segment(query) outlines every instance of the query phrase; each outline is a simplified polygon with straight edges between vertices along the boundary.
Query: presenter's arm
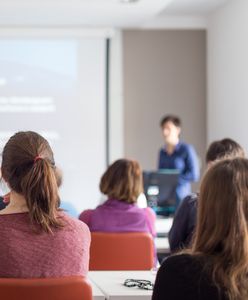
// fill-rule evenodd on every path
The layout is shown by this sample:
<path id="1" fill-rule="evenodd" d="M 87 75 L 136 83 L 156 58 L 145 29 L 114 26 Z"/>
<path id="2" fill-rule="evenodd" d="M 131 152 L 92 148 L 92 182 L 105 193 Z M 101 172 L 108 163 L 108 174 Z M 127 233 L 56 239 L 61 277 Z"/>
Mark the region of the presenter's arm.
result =
<path id="1" fill-rule="evenodd" d="M 184 172 L 179 176 L 183 179 L 189 181 L 198 181 L 199 179 L 200 172 L 199 171 L 199 161 L 195 150 L 193 146 L 191 145 L 186 145 L 185 167 Z"/>

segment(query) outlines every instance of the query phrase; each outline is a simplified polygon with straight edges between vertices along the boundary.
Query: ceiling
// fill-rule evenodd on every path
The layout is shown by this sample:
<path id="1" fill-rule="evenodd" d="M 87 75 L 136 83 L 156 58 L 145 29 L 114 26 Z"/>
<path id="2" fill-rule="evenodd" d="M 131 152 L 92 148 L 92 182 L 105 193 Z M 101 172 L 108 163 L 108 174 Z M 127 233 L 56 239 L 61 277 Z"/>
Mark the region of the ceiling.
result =
<path id="1" fill-rule="evenodd" d="M 151 24 L 156 23 L 156 18 L 163 19 L 179 16 L 192 15 L 199 17 L 203 17 L 220 5 L 222 5 L 226 2 L 232 0 L 140 0 L 134 3 L 123 3 L 124 0 L 0 0 L 0 26 L 58 26 L 66 27 L 71 26 L 125 28 L 131 28 L 146 27 L 146 24 Z"/>
<path id="2" fill-rule="evenodd" d="M 167 7 L 167 8 L 163 10 L 160 14 L 165 16 L 173 14 L 174 15 L 204 15 L 208 14 L 216 9 L 220 6 L 224 4 L 228 0 L 173 0 Z"/>

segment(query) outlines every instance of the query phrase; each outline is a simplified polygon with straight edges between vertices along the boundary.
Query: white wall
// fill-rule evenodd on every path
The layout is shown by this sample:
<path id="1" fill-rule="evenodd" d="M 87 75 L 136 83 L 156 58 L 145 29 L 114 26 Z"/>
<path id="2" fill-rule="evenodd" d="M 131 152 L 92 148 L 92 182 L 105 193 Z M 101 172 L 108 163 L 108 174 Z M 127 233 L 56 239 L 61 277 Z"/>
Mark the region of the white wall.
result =
<path id="1" fill-rule="evenodd" d="M 126 157 L 130 157 L 139 161 L 145 170 L 157 169 L 158 155 L 159 148 L 164 144 L 159 124 L 161 117 L 171 113 L 179 115 L 182 120 L 182 140 L 194 145 L 200 158 L 203 162 L 206 150 L 206 30 L 124 30 L 123 35 L 123 83 L 124 105 L 124 152 Z"/>
<path id="2" fill-rule="evenodd" d="M 122 59 L 122 34 L 121 30 L 115 30 L 115 33 L 112 37 L 110 43 L 110 73 L 109 96 L 109 159 L 111 164 L 115 160 L 124 157 L 124 149 L 123 114 L 123 81 L 122 74 L 123 70 Z"/>
<path id="3" fill-rule="evenodd" d="M 215 139 L 226 137 L 230 137 L 236 140 L 248 151 L 248 136 L 247 132 L 248 126 L 248 119 L 247 115 L 248 111 L 248 0 L 232 0 L 223 7 L 213 13 L 209 18 L 208 43 L 208 114 L 207 118 L 208 124 L 208 143 Z"/>

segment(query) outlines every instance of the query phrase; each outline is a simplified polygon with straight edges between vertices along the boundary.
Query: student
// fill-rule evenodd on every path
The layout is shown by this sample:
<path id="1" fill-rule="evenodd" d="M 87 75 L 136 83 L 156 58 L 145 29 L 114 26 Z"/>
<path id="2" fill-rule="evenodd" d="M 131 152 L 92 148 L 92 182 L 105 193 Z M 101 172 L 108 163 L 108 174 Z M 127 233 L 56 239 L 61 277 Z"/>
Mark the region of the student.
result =
<path id="1" fill-rule="evenodd" d="M 155 236 L 156 236 L 155 227 L 155 213 L 149 208 L 139 208 L 137 205 L 137 198 L 143 190 L 142 175 L 141 169 L 137 161 L 125 159 L 119 159 L 109 166 L 109 167 L 103 175 L 100 182 L 100 189 L 103 194 L 107 195 L 107 201 L 100 205 L 96 209 L 83 211 L 79 217 L 79 219 L 85 222 L 89 226 L 90 231 L 101 232 L 148 232 Z"/>
<path id="2" fill-rule="evenodd" d="M 152 300 L 193 300 L 198 299 L 205 300 L 241 300 L 248 299 L 248 195 L 248 160 L 243 158 L 236 158 L 231 160 L 223 160 L 211 166 L 203 178 L 200 189 L 196 230 L 192 248 L 180 254 L 172 256 L 165 260 L 158 272 L 155 284 Z"/>
<path id="3" fill-rule="evenodd" d="M 198 159 L 194 147 L 181 141 L 179 137 L 181 130 L 181 120 L 176 116 L 168 115 L 163 117 L 160 123 L 161 128 L 165 143 L 164 147 L 160 149 L 159 156 L 158 169 L 175 169 L 180 172 L 178 185 L 176 191 L 177 201 L 177 205 L 188 195 L 191 193 L 191 182 L 199 180 L 199 168 Z"/>
<path id="4" fill-rule="evenodd" d="M 76 275 L 86 275 L 88 270 L 90 238 L 90 233 L 88 227 L 83 223 L 70 217 L 58 209 L 59 201 L 58 188 L 55 173 L 56 168 L 52 151 L 47 141 L 41 136 L 34 132 L 29 131 L 27 132 L 19 132 L 12 136 L 3 149 L 1 170 L 3 178 L 10 189 L 9 200 L 8 206 L 4 209 L 0 211 L 0 277 L 24 278 L 43 277 L 60 277 Z"/>
<path id="5" fill-rule="evenodd" d="M 169 233 L 169 242 L 171 251 L 174 252 L 188 246 L 191 241 L 196 222 L 196 215 L 198 198 L 198 194 L 191 194 L 185 198 L 181 204 L 176 212 L 173 222 L 172 226 Z M 228 158 L 243 157 L 245 156 L 244 151 L 238 143 L 231 139 L 227 138 L 215 141 L 211 143 L 207 151 L 206 156 L 206 162 L 208 167 L 212 165 L 213 163 L 222 159 Z"/>

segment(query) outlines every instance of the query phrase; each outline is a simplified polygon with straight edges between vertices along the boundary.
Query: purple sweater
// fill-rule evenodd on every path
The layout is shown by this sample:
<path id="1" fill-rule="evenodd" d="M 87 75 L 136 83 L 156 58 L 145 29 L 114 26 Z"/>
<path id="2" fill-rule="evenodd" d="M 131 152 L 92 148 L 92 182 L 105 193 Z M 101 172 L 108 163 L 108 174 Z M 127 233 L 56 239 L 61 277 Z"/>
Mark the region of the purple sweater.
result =
<path id="1" fill-rule="evenodd" d="M 149 208 L 140 208 L 135 204 L 130 204 L 126 202 L 113 199 L 109 199 L 95 209 L 93 210 L 88 210 L 84 211 L 80 214 L 79 219 L 84 222 L 90 227 L 90 231 L 103 232 L 147 232 L 152 234 L 152 236 L 156 236 L 155 225 L 155 213 Z"/>
<path id="2" fill-rule="evenodd" d="M 60 216 L 65 226 L 61 229 L 55 229 L 53 234 L 42 232 L 34 232 L 34 228 L 31 226 L 28 213 L 21 213 L 0 215 L 0 277 L 25 278 L 54 277 L 60 277 L 76 275 L 83 276 L 87 275 L 89 258 L 90 234 L 88 227 L 83 223 L 61 212 Z"/>

